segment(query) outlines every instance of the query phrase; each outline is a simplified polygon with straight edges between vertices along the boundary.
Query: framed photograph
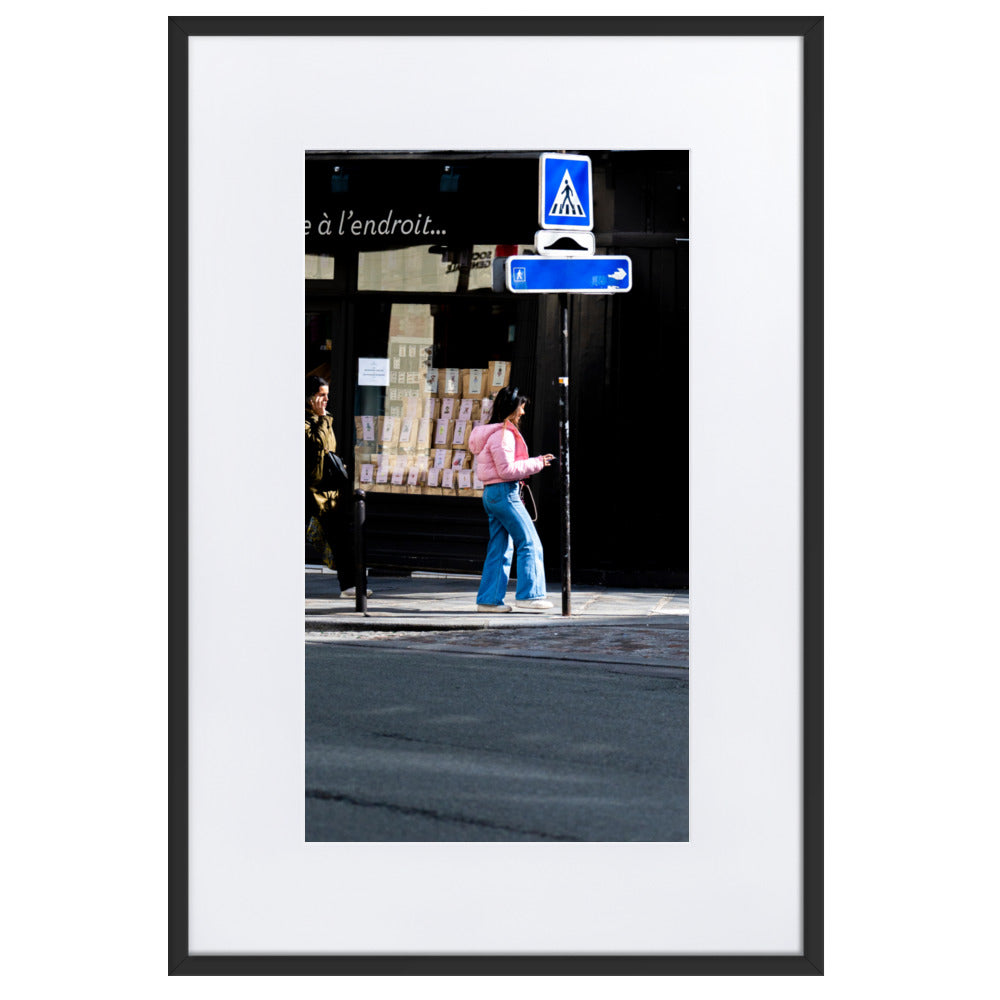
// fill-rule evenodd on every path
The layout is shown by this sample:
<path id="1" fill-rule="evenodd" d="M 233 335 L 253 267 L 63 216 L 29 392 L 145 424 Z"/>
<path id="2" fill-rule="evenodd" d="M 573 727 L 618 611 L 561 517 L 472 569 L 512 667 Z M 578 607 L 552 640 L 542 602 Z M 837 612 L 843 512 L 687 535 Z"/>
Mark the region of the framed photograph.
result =
<path id="1" fill-rule="evenodd" d="M 175 975 L 822 975 L 823 964 L 822 385 L 823 19 L 814 17 L 582 17 L 544 17 L 179 17 L 169 19 L 170 157 L 170 974 Z M 575 456 L 607 455 L 599 473 L 574 464 L 580 577 L 690 592 L 690 662 L 684 680 L 683 810 L 653 823 L 661 802 L 610 797 L 605 809 L 625 819 L 558 838 L 498 825 L 484 836 L 426 834 L 428 827 L 345 823 L 326 807 L 321 778 L 355 758 L 310 747 L 309 708 L 317 705 L 303 653 L 299 438 L 289 411 L 304 374 L 317 421 L 332 413 L 340 454 L 387 524 L 481 518 L 488 489 L 475 462 L 477 425 L 516 380 L 547 413 L 569 392 L 571 422 L 589 435 Z M 372 566 L 479 576 L 478 561 L 440 530 L 411 546 L 373 532 Z M 388 703 L 363 655 L 342 689 L 401 712 L 408 694 Z M 570 320 L 580 332 L 570 381 L 546 346 Z M 546 551 L 557 545 L 555 488 L 536 490 Z M 613 707 L 601 719 L 622 741 L 643 712 Z M 448 406 L 450 465 L 437 464 L 434 432 Z M 541 450 L 559 451 L 554 428 L 525 424 Z M 366 578 L 340 577 L 337 589 L 362 601 Z M 612 274 L 587 271 L 603 255 L 614 255 Z M 320 505 L 306 538 L 324 539 Z M 644 707 L 670 726 L 651 694 Z M 362 793 L 349 803 L 375 813 Z"/>

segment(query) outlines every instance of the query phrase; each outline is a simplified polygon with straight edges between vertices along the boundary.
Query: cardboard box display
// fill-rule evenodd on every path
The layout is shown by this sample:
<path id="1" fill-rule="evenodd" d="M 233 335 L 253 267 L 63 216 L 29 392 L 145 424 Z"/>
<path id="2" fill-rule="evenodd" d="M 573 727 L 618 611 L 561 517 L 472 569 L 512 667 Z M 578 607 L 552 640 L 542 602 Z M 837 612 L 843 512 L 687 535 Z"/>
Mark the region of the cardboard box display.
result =
<path id="1" fill-rule="evenodd" d="M 434 445 L 437 447 L 447 446 L 451 443 L 452 421 L 444 419 L 440 419 L 435 423 Z"/>
<path id="2" fill-rule="evenodd" d="M 365 442 L 375 442 L 376 421 L 374 416 L 370 415 L 362 415 L 355 417 L 355 428 L 357 440 Z"/>
<path id="3" fill-rule="evenodd" d="M 506 361 L 492 361 L 489 363 L 488 376 L 488 388 L 491 393 L 495 393 L 498 389 L 508 385 L 510 374 L 510 362 Z"/>
<path id="4" fill-rule="evenodd" d="M 398 444 L 401 426 L 401 419 L 394 416 L 385 416 L 382 420 L 382 424 L 380 430 L 379 440 L 381 445 L 394 444 Z"/>
<path id="5" fill-rule="evenodd" d="M 407 446 L 415 444 L 416 440 L 415 429 L 415 420 L 411 417 L 404 416 L 400 421 L 400 425 L 398 441 L 401 446 Z"/>
<path id="6" fill-rule="evenodd" d="M 452 437 L 452 444 L 458 448 L 466 448 L 469 442 L 469 438 L 471 431 L 471 420 L 455 420 Z"/>
<path id="7" fill-rule="evenodd" d="M 457 397 L 461 395 L 461 390 L 460 369 L 454 368 L 444 368 L 438 370 L 437 391 L 437 395 L 443 397 Z"/>
<path id="8" fill-rule="evenodd" d="M 431 445 L 431 430 L 432 420 L 428 418 L 420 418 L 417 425 L 416 443 L 417 449 L 428 449 Z"/>
<path id="9" fill-rule="evenodd" d="M 489 388 L 487 379 L 488 369 L 484 368 L 461 369 L 462 387 L 462 397 L 482 398 L 487 393 Z"/>

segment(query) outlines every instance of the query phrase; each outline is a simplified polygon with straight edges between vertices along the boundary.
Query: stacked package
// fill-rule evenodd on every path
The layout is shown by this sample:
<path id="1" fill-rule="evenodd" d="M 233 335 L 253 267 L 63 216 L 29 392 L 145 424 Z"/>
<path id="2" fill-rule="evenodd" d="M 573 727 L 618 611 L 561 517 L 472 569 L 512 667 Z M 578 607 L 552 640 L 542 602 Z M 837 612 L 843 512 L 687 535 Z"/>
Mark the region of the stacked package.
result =
<path id="1" fill-rule="evenodd" d="M 384 415 L 362 415 L 355 418 L 355 454 L 356 484 L 367 490 L 398 493 L 481 497 L 483 485 L 476 476 L 476 459 L 467 448 L 473 427 L 489 421 L 494 393 L 509 383 L 510 362 L 495 361 L 482 368 L 421 368 L 422 353 L 414 350 L 415 344 L 392 345 L 395 355 L 392 359 Z"/>

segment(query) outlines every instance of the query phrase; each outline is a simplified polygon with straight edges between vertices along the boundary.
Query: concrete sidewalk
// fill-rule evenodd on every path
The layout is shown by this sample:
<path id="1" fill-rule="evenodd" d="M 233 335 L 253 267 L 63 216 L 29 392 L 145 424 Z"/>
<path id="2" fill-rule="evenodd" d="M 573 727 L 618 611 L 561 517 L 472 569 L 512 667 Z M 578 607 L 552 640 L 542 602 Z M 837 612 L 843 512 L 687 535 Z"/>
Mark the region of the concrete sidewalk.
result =
<path id="1" fill-rule="evenodd" d="M 410 648 L 596 662 L 621 667 L 664 667 L 688 669 L 688 591 L 629 589 L 583 585 L 571 587 L 570 617 L 563 617 L 561 585 L 549 586 L 548 595 L 555 607 L 547 611 L 516 611 L 501 614 L 477 612 L 475 601 L 479 577 L 415 572 L 411 577 L 369 577 L 369 589 L 373 590 L 365 614 L 355 610 L 355 600 L 340 598 L 336 574 L 322 566 L 305 567 L 305 628 L 307 641 L 379 642 L 380 647 Z M 507 602 L 514 602 L 514 586 L 508 591 Z"/>
<path id="2" fill-rule="evenodd" d="M 307 566 L 305 571 L 306 627 L 308 631 L 335 628 L 450 629 L 527 628 L 553 624 L 572 625 L 616 625 L 662 624 L 672 628 L 687 628 L 688 615 L 688 591 L 622 589 L 583 585 L 571 587 L 570 617 L 563 617 L 561 584 L 547 589 L 555 608 L 545 611 L 515 611 L 503 614 L 480 613 L 476 609 L 477 576 L 419 573 L 406 577 L 369 577 L 368 588 L 373 591 L 364 614 L 355 610 L 355 599 L 340 598 L 336 574 L 324 567 Z M 507 603 L 514 604 L 513 581 L 507 596 Z"/>

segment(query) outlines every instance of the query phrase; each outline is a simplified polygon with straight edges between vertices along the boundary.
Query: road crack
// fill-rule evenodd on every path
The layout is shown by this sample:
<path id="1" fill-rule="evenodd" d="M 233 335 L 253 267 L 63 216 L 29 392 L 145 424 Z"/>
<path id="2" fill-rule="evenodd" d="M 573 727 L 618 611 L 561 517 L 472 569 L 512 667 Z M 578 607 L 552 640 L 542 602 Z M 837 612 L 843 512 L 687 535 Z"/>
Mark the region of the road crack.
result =
<path id="1" fill-rule="evenodd" d="M 381 809 L 398 814 L 423 817 L 437 821 L 471 826 L 538 838 L 545 840 L 579 842 L 581 838 L 535 830 L 519 828 L 463 815 L 381 801 L 364 799 L 344 793 L 331 792 L 323 789 L 306 788 L 306 798 L 337 802 L 367 808 Z"/>

